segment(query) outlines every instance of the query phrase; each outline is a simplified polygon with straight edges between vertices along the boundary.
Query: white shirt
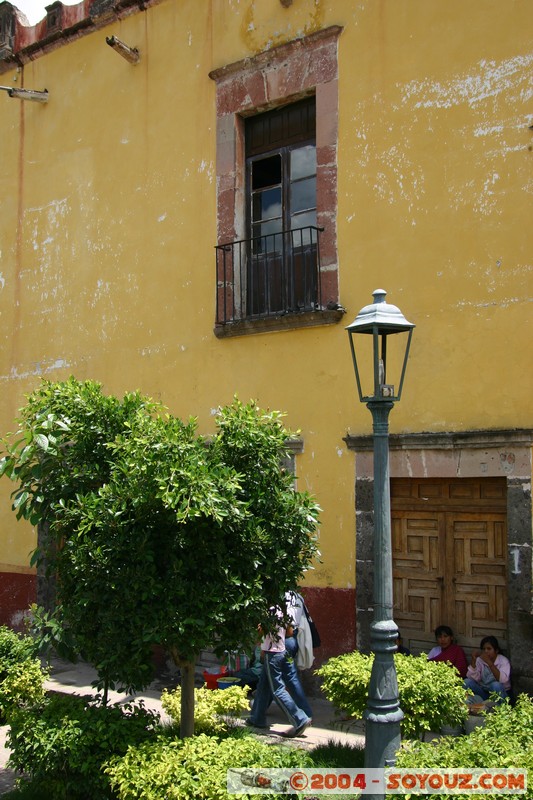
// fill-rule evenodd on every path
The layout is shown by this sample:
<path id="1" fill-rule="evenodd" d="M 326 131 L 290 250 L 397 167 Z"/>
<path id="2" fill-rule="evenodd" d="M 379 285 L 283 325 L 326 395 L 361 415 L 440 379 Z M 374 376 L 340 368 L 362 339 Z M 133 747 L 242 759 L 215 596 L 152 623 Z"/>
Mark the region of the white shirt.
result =
<path id="1" fill-rule="evenodd" d="M 285 652 L 285 627 L 280 626 L 273 635 L 266 635 L 261 644 L 261 650 L 267 652 Z M 278 608 L 277 617 L 282 618 L 282 613 Z"/>
<path id="2" fill-rule="evenodd" d="M 483 686 L 488 685 L 496 680 L 489 666 L 485 663 L 481 657 L 476 657 L 476 667 L 468 666 L 467 677 L 471 678 Z M 494 665 L 500 672 L 499 682 L 503 685 L 505 689 L 511 689 L 510 677 L 511 667 L 509 660 L 499 652 L 494 661 Z"/>
<path id="3" fill-rule="evenodd" d="M 303 612 L 303 598 L 297 592 L 289 591 L 285 593 L 285 597 L 287 608 L 287 613 L 292 619 L 294 627 L 299 628 Z"/>

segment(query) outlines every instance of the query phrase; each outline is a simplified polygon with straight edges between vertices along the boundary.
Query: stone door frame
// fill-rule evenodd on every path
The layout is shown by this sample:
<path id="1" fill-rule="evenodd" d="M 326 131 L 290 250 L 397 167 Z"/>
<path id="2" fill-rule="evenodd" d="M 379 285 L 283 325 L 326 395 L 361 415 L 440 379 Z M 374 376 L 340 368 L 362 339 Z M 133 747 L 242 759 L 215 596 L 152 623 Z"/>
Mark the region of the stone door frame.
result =
<path id="1" fill-rule="evenodd" d="M 509 653 L 517 683 L 525 688 L 533 686 L 533 657 L 532 550 L 533 520 L 531 496 L 533 431 L 529 429 L 515 430 L 490 430 L 447 433 L 391 434 L 390 439 L 390 478 L 440 478 L 505 477 L 507 484 L 507 545 L 508 633 Z M 373 615 L 372 601 L 373 563 L 373 436 L 356 436 L 348 434 L 345 438 L 346 445 L 356 453 L 356 604 L 357 648 L 367 652 L 370 648 L 369 630 Z"/>

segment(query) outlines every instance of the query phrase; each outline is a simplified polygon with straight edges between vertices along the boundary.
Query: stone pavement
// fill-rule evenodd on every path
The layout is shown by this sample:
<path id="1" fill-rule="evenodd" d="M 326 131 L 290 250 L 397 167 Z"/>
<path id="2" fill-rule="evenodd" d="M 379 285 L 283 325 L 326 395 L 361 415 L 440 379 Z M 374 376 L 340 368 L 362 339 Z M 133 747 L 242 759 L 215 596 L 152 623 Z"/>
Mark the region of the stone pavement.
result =
<path id="1" fill-rule="evenodd" d="M 9 752 L 5 747 L 5 743 L 7 731 L 7 725 L 0 726 L 0 795 L 3 795 L 12 789 L 16 777 L 14 772 L 6 767 L 6 763 L 9 756 Z"/>
<path id="2" fill-rule="evenodd" d="M 335 712 L 335 708 L 324 697 L 310 697 L 310 701 L 313 711 L 313 724 L 299 737 L 290 740 L 306 747 L 314 747 L 332 740 L 343 743 L 351 743 L 361 747 L 364 743 L 364 724 L 361 720 L 343 722 Z M 80 695 L 96 694 L 90 683 L 97 677 L 94 669 L 85 663 L 72 664 L 58 659 L 53 661 L 50 677 L 45 684 L 45 689 Z M 161 693 L 163 688 L 173 689 L 176 685 L 175 677 L 163 675 L 155 680 L 146 691 L 133 695 L 110 691 L 109 696 L 110 702 L 120 703 L 143 699 L 145 707 L 158 712 L 163 720 L 169 720 L 161 706 Z M 4 794 L 12 788 L 16 774 L 6 766 L 10 751 L 4 746 L 8 727 L 0 725 L 0 795 Z M 288 741 L 281 736 L 290 727 L 279 709 L 274 702 L 269 709 L 268 718 L 270 729 L 263 731 L 257 731 L 257 735 L 266 736 L 271 740 Z"/>

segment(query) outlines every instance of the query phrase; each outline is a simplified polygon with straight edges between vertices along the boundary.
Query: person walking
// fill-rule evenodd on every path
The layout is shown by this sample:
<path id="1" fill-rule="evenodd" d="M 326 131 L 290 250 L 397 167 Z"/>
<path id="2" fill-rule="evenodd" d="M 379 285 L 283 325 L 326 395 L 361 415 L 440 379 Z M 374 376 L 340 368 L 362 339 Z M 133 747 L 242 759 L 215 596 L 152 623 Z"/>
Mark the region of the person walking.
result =
<path id="1" fill-rule="evenodd" d="M 293 659 L 287 656 L 285 641 L 285 626 L 280 624 L 276 631 L 271 635 L 265 635 L 261 645 L 263 664 L 263 669 L 254 699 L 250 715 L 245 721 L 248 726 L 259 728 L 267 728 L 266 715 L 267 710 L 273 698 L 293 727 L 285 735 L 291 737 L 300 736 L 312 722 L 310 715 L 303 710 L 291 696 L 287 690 L 286 683 L 293 681 Z M 278 615 L 281 621 L 283 615 L 279 608 Z"/>
<path id="2" fill-rule="evenodd" d="M 288 591 L 285 596 L 286 606 L 288 615 L 291 619 L 292 624 L 286 630 L 285 647 L 287 655 L 287 667 L 285 683 L 288 690 L 291 696 L 296 703 L 307 715 L 312 720 L 313 713 L 308 700 L 305 694 L 298 670 L 296 660 L 299 648 L 298 637 L 298 632 L 304 612 L 302 596 L 294 591 Z"/>

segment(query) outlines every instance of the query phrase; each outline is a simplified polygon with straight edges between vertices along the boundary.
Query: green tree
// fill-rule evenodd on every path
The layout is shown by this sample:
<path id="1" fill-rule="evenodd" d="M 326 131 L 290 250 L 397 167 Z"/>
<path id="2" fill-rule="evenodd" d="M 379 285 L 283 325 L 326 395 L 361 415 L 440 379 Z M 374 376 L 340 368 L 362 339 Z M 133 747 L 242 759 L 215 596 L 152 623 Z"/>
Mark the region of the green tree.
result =
<path id="1" fill-rule="evenodd" d="M 269 630 L 274 624 L 270 607 L 280 602 L 286 589 L 297 584 L 316 552 L 318 506 L 307 493 L 296 492 L 292 477 L 279 466 L 289 434 L 278 412 L 264 412 L 253 403 L 234 402 L 218 412 L 216 433 L 210 440 L 198 434 L 196 420 L 183 422 L 152 401 L 134 392 L 121 399 L 103 395 L 100 384 L 72 379 L 57 383 L 43 381 L 21 410 L 18 433 L 3 442 L 7 453 L 0 463 L 0 471 L 16 483 L 12 505 L 18 517 L 50 526 L 49 545 L 35 552 L 33 560 L 43 559 L 57 580 L 57 606 L 46 626 L 70 642 L 70 651 L 95 664 L 102 687 L 120 685 L 134 691 L 146 686 L 153 674 L 152 646 L 165 645 L 182 671 L 181 733 L 185 736 L 193 734 L 194 667 L 201 650 L 211 647 L 220 652 L 251 641 L 259 622 Z"/>

